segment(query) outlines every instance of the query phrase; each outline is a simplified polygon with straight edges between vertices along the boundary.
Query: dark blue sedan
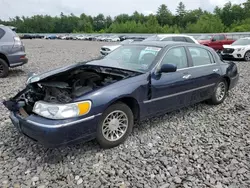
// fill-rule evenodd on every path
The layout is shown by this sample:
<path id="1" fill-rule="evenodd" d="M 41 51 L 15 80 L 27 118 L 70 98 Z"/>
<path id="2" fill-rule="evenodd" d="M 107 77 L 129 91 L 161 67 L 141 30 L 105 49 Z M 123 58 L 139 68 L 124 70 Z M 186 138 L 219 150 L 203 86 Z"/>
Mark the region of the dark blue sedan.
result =
<path id="1" fill-rule="evenodd" d="M 26 88 L 4 103 L 11 112 L 10 118 L 20 132 L 35 141 L 51 147 L 67 144 L 80 140 L 88 140 L 96 138 L 101 146 L 105 148 L 115 147 L 125 141 L 133 129 L 134 122 L 169 112 L 198 102 L 205 101 L 215 105 L 222 103 L 226 98 L 228 90 L 235 86 L 239 77 L 237 66 L 232 62 L 223 62 L 213 49 L 200 45 L 188 43 L 162 42 L 141 42 L 122 46 L 103 58 L 77 64 L 47 72 L 40 75 L 33 75 L 28 78 Z"/>

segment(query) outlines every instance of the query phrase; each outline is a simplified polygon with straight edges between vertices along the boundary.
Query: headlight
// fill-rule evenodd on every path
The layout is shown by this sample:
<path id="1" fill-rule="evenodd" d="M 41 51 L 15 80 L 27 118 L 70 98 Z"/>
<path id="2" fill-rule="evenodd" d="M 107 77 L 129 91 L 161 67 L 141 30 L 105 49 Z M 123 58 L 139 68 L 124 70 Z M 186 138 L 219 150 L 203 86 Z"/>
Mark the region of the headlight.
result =
<path id="1" fill-rule="evenodd" d="M 239 48 L 236 50 L 240 51 L 246 49 L 244 48 Z"/>
<path id="2" fill-rule="evenodd" d="M 81 116 L 86 114 L 90 111 L 91 107 L 91 101 L 86 101 L 74 103 L 64 104 L 51 104 L 43 101 L 40 101 L 36 102 L 33 108 L 33 112 L 43 117 L 51 119 L 64 119 L 76 117 Z"/>

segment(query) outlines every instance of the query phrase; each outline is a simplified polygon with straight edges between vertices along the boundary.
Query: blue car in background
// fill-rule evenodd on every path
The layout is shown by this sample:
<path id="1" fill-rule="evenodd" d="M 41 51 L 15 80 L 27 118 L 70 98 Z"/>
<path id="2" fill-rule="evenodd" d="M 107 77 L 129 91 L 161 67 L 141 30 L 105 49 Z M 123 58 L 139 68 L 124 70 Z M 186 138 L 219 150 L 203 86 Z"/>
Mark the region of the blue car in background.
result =
<path id="1" fill-rule="evenodd" d="M 228 90 L 232 89 L 237 83 L 239 76 L 236 64 L 222 61 L 213 49 L 198 44 L 171 42 L 160 42 L 146 41 L 121 46 L 103 58 L 80 63 L 54 70 L 38 75 L 28 77 L 26 88 L 3 104 L 11 111 L 10 119 L 20 132 L 35 141 L 51 147 L 67 144 L 81 140 L 88 140 L 96 138 L 99 144 L 104 148 L 114 147 L 124 142 L 131 132 L 135 121 L 139 121 L 203 101 L 216 105 L 222 103 L 226 98 Z"/>
<path id="2" fill-rule="evenodd" d="M 55 35 L 49 35 L 44 37 L 46 38 L 44 39 L 57 39 L 57 36 Z"/>

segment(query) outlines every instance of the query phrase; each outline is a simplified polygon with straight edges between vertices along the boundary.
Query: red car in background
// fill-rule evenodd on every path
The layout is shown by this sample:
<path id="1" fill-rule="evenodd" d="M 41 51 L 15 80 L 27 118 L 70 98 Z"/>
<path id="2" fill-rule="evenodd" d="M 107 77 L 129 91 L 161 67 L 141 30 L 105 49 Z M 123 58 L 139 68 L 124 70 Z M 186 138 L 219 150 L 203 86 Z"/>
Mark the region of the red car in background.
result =
<path id="1" fill-rule="evenodd" d="M 227 38 L 228 37 L 224 34 L 213 34 L 209 35 L 209 34 L 207 35 L 201 35 L 201 36 L 197 38 L 197 40 L 200 44 L 211 47 L 212 48 L 216 51 L 220 51 L 219 52 L 223 50 L 223 45 L 228 45 L 232 44 L 235 40 Z"/>

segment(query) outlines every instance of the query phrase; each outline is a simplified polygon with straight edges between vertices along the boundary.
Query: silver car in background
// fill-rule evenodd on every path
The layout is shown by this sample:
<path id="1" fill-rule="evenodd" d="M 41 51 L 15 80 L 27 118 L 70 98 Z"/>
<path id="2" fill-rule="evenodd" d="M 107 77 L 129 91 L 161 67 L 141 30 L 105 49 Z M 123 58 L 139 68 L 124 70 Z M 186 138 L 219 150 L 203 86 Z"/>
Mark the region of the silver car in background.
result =
<path id="1" fill-rule="evenodd" d="M 2 25 L 0 25 L 0 78 L 7 77 L 9 72 L 9 68 L 20 66 L 28 62 L 28 60 L 26 57 L 25 48 L 22 42 L 19 37 L 10 27 Z"/>
<path id="2" fill-rule="evenodd" d="M 128 40 L 125 40 L 118 44 L 114 45 L 108 45 L 102 46 L 100 52 L 102 55 L 106 55 L 113 51 L 121 46 L 125 44 L 129 44 L 135 41 L 136 40 L 130 39 L 126 39 Z"/>

